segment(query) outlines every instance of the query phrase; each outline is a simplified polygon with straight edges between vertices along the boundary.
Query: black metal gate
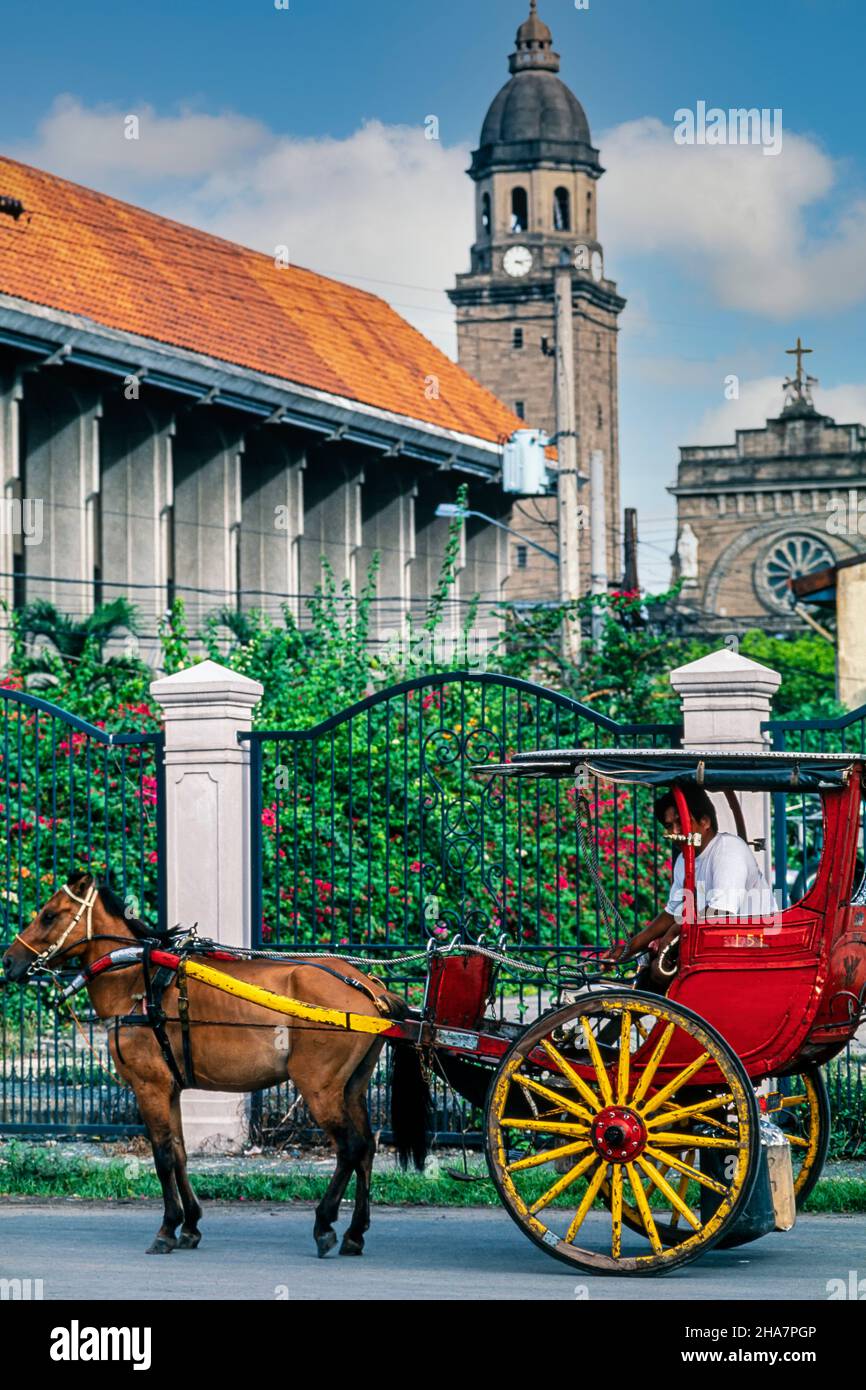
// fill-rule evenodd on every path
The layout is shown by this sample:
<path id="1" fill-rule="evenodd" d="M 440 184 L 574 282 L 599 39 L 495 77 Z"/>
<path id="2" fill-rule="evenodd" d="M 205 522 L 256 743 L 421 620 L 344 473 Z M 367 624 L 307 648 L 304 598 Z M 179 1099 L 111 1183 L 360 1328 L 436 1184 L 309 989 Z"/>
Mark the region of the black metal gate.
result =
<path id="1" fill-rule="evenodd" d="M 501 935 L 527 960 L 565 962 L 579 945 L 607 940 L 581 837 L 574 789 L 565 783 L 490 780 L 474 776 L 473 766 L 539 746 L 678 746 L 682 730 L 677 724 L 620 724 L 574 699 L 522 680 L 491 673 L 457 672 L 422 677 L 388 688 L 311 728 L 249 734 L 251 773 L 251 936 L 254 945 L 291 949 L 323 948 L 374 959 L 391 984 L 419 1002 L 424 964 L 388 964 L 408 952 L 423 950 L 430 939 L 494 940 Z M 659 909 L 668 852 L 653 819 L 650 793 L 644 788 L 601 792 L 590 786 L 591 822 L 588 833 L 606 889 L 624 917 L 623 931 L 631 934 Z M 500 1008 L 514 1018 L 531 1017 L 547 1002 L 545 986 L 514 983 L 500 999 Z M 255 1107 L 264 1129 L 273 1128 L 288 1106 L 288 1093 L 268 1093 Z M 439 1133 L 457 1127 L 443 1111 Z M 373 1096 L 373 1110 L 385 1115 L 381 1097 Z"/>
<path id="2" fill-rule="evenodd" d="M 822 844 L 822 819 L 818 799 L 814 794 L 796 798 L 780 795 L 774 797 L 773 814 L 773 844 L 775 887 L 781 905 L 785 906 L 802 896 L 817 870 Z M 768 721 L 761 727 L 770 737 L 773 749 L 780 751 L 850 752 L 852 756 L 866 757 L 866 705 L 837 717 Z M 863 824 L 863 844 L 866 849 L 866 823 Z M 866 857 L 861 850 L 861 874 Z"/>
<path id="3" fill-rule="evenodd" d="M 158 732 L 109 733 L 30 693 L 0 687 L 0 919 L 0 954 L 38 908 L 76 867 L 108 877 L 133 914 L 165 920 L 165 858 L 163 734 Z M 0 991 L 0 1131 L 114 1135 L 141 1128 L 133 1095 L 110 1072 L 101 1025 L 84 1015 L 77 1028 L 72 1019 L 47 1007 L 37 984 Z"/>

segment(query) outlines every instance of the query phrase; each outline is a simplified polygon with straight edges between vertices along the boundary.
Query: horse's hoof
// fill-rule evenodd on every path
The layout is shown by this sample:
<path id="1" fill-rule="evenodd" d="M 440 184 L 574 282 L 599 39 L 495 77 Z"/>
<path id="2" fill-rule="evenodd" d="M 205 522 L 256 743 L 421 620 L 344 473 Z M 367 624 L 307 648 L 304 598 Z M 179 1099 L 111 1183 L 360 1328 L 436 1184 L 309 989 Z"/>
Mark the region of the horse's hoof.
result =
<path id="1" fill-rule="evenodd" d="M 336 1244 L 337 1238 L 335 1232 L 330 1231 L 316 1237 L 316 1242 L 319 1258 L 323 1258 L 333 1249 Z"/>
<path id="2" fill-rule="evenodd" d="M 172 1253 L 177 1246 L 177 1241 L 168 1239 L 161 1237 L 157 1237 L 145 1253 L 150 1254 L 160 1254 L 160 1255 Z"/>
<path id="3" fill-rule="evenodd" d="M 345 1256 L 359 1256 L 363 1255 L 363 1242 L 352 1239 L 346 1235 L 343 1239 L 339 1254 Z"/>
<path id="4" fill-rule="evenodd" d="M 182 1232 L 177 1244 L 177 1249 L 195 1249 L 199 1246 L 201 1239 L 201 1232 Z"/>

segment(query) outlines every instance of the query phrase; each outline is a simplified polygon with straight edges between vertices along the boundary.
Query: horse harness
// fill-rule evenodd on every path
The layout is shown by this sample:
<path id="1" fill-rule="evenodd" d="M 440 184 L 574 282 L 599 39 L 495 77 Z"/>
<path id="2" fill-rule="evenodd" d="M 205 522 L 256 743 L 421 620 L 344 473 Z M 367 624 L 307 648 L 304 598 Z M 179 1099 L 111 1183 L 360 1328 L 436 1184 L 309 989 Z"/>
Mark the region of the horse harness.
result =
<path id="1" fill-rule="evenodd" d="M 141 1011 L 113 1017 L 115 1050 L 120 1061 L 124 1061 L 120 1043 L 120 1029 L 130 1027 L 150 1027 L 168 1068 L 177 1086 L 182 1090 L 196 1087 L 190 1023 L 201 1025 L 209 1020 L 190 1020 L 186 956 L 176 968 L 161 965 L 154 968 L 150 952 L 160 944 L 155 940 L 145 943 L 141 964 L 144 977 L 144 991 L 141 997 Z M 296 963 L 323 971 L 350 987 L 366 995 L 379 1008 L 379 999 L 364 981 L 356 980 L 320 962 L 305 959 Z M 178 1063 L 165 1026 L 171 1023 L 179 1023 L 181 1032 L 182 1068 Z M 173 981 L 177 988 L 177 1019 L 166 1015 L 162 1000 Z M 210 1026 L 220 1026 L 219 1020 Z M 243 956 L 232 957 L 242 961 Z M 199 954 L 192 950 L 187 954 Z"/>
<path id="2" fill-rule="evenodd" d="M 78 911 L 74 914 L 65 930 L 58 939 L 41 952 L 27 942 L 19 931 L 14 940 L 19 942 L 34 954 L 35 960 L 30 963 L 30 969 L 42 967 L 62 951 L 70 935 L 86 912 L 86 933 L 83 939 L 89 942 L 94 939 L 93 928 L 93 909 L 98 897 L 98 886 L 94 879 L 84 898 L 79 897 L 68 885 L 63 885 L 62 892 L 79 905 Z"/>

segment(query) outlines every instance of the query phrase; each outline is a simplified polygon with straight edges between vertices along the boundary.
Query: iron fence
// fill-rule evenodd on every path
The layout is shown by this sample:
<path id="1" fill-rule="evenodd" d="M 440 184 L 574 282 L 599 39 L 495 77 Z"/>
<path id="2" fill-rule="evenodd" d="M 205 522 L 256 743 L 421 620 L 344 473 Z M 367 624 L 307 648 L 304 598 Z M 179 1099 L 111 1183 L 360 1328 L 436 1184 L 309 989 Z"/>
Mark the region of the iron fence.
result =
<path id="1" fill-rule="evenodd" d="M 662 904 L 670 854 L 652 814 L 652 794 L 640 787 L 602 793 L 593 782 L 579 801 L 571 784 L 485 778 L 472 769 L 530 749 L 568 746 L 678 746 L 680 725 L 620 723 L 578 701 L 523 680 L 495 674 L 458 672 L 422 677 L 391 687 L 308 729 L 250 732 L 251 822 L 251 933 L 254 944 L 289 950 L 325 949 L 370 958 L 389 983 L 418 1004 L 426 972 L 423 961 L 391 965 L 395 958 L 423 950 L 429 941 L 506 940 L 522 959 L 548 965 L 547 977 L 529 985 L 503 970 L 496 1007 L 504 1017 L 530 1020 L 547 1005 L 580 945 L 608 945 L 613 936 L 631 936 Z M 255 1101 L 254 1119 L 263 1132 L 277 1131 L 294 1098 L 290 1088 L 281 1088 Z M 466 1120 L 466 1109 L 444 1090 L 437 1100 L 439 1129 L 453 1136 Z M 618 920 L 604 921 L 595 887 L 598 878 L 617 909 Z M 373 1113 L 387 1114 L 384 1076 L 374 1078 Z"/>
<path id="2" fill-rule="evenodd" d="M 823 827 L 819 796 L 813 794 L 796 797 L 777 795 L 773 798 L 773 851 L 776 894 L 783 908 L 803 896 L 816 874 L 821 854 Z M 773 749 L 778 751 L 845 752 L 866 757 L 866 705 L 835 718 L 811 718 L 765 722 L 761 728 L 769 735 Z M 855 882 L 862 881 L 866 864 L 866 818 L 864 818 L 860 853 Z"/>
<path id="3" fill-rule="evenodd" d="M 0 825 L 4 834 L 0 856 L 0 955 L 73 869 L 85 869 L 107 878 L 133 914 L 165 919 L 163 756 L 163 735 L 155 732 L 111 733 L 29 693 L 0 687 Z M 0 991 L 0 1131 L 114 1135 L 142 1129 L 133 1095 L 113 1076 L 100 1023 L 85 1013 L 76 1022 L 47 1004 L 42 986 L 33 984 Z"/>

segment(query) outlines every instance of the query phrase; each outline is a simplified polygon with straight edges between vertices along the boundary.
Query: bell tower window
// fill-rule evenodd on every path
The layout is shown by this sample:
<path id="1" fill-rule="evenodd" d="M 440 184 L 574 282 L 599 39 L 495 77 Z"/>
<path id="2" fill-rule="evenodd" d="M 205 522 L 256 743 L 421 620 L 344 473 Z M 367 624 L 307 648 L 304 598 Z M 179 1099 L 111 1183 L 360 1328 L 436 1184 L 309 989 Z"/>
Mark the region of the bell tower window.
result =
<path id="1" fill-rule="evenodd" d="M 484 193 L 481 202 L 481 222 L 482 230 L 485 235 L 489 235 L 491 228 L 491 198 L 489 193 Z"/>
<path id="2" fill-rule="evenodd" d="M 591 190 L 587 192 L 586 199 L 586 231 L 590 233 L 592 225 L 592 213 L 593 195 Z"/>
<path id="3" fill-rule="evenodd" d="M 525 187 L 516 187 L 512 190 L 511 201 L 511 233 L 520 233 L 528 230 L 528 197 Z"/>
<path id="4" fill-rule="evenodd" d="M 554 229 L 559 232 L 566 232 L 571 230 L 571 220 L 570 197 L 568 190 L 563 187 L 558 187 L 554 193 L 553 221 Z"/>

